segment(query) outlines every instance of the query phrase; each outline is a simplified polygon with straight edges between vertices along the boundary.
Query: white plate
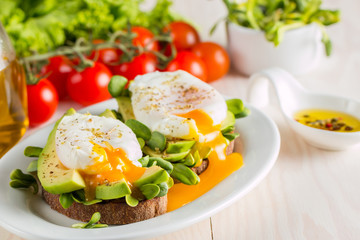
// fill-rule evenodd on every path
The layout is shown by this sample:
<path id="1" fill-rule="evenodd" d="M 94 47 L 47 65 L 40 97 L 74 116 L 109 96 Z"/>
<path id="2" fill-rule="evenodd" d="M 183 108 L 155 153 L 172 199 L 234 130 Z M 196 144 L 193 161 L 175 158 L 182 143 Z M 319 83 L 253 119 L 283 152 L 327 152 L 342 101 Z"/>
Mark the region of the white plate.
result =
<path id="1" fill-rule="evenodd" d="M 280 146 L 280 137 L 276 126 L 270 119 L 254 107 L 248 106 L 251 110 L 251 115 L 245 118 L 236 121 L 236 131 L 241 134 L 241 140 L 236 142 L 235 151 L 243 153 L 245 166 L 235 172 L 207 193 L 194 201 L 174 211 L 152 219 L 132 224 L 99 229 L 74 229 L 70 226 L 77 221 L 68 218 L 52 210 L 39 196 L 35 196 L 26 191 L 9 188 L 9 174 L 13 169 L 18 168 L 25 170 L 31 159 L 23 156 L 23 152 L 26 146 L 44 146 L 49 133 L 53 126 L 48 126 L 23 140 L 7 153 L 0 161 L 0 225 L 17 235 L 29 239 L 65 239 L 70 240 L 79 239 L 90 240 L 99 239 L 103 240 L 138 239 L 149 238 L 181 229 L 213 215 L 246 194 L 258 184 L 268 173 L 277 159 Z M 115 100 L 110 100 L 92 106 L 82 110 L 97 114 L 101 113 L 106 108 L 115 109 L 117 105 Z"/>

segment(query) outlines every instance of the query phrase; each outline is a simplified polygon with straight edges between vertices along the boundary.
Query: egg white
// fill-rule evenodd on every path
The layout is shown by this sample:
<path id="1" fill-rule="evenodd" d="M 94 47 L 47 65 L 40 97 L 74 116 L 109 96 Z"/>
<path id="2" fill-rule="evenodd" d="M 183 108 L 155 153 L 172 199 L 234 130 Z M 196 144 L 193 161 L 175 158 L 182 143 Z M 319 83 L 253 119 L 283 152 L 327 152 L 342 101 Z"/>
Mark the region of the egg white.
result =
<path id="1" fill-rule="evenodd" d="M 64 166 L 70 169 L 85 169 L 93 164 L 97 161 L 102 161 L 104 156 L 94 151 L 94 145 L 96 144 L 104 148 L 107 147 L 105 142 L 111 145 L 114 149 L 119 148 L 123 150 L 126 154 L 128 159 L 136 166 L 142 166 L 137 160 L 142 157 L 142 153 L 141 148 L 134 133 L 124 124 L 120 121 L 115 119 L 85 114 L 76 113 L 70 116 L 64 116 L 57 128 L 55 139 L 57 155 Z"/>
<path id="2" fill-rule="evenodd" d="M 169 138 L 195 139 L 192 132 L 199 134 L 194 120 L 178 116 L 176 114 L 184 114 L 196 109 L 201 109 L 212 119 L 214 125 L 218 125 L 226 118 L 227 106 L 225 101 L 221 94 L 208 84 L 188 73 L 181 70 L 173 72 L 155 72 L 136 77 L 128 89 L 132 92 L 131 100 L 133 109 L 136 119 L 148 126 L 153 131 L 159 131 Z"/>

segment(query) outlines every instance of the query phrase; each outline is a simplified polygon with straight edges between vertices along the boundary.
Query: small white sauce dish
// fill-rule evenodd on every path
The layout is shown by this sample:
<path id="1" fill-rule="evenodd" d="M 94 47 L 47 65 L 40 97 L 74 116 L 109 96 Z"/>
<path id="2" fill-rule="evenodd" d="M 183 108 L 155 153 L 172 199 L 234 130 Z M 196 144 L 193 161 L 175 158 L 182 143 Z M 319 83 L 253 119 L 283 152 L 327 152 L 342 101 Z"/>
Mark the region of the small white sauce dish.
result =
<path id="1" fill-rule="evenodd" d="M 322 149 L 331 150 L 343 150 L 352 146 L 360 143 L 360 131 L 354 132 L 338 132 L 323 130 L 306 126 L 296 121 L 294 118 L 295 113 L 301 110 L 308 109 L 321 109 L 338 111 L 350 114 L 360 120 L 360 102 L 353 99 L 337 96 L 327 94 L 313 93 L 303 88 L 295 78 L 291 74 L 280 68 L 270 68 L 251 75 L 248 90 L 248 101 L 253 104 L 259 99 L 264 97 L 265 95 L 259 92 L 261 86 L 259 83 L 264 80 L 268 81 L 275 91 L 279 105 L 283 115 L 293 130 L 298 134 L 303 137 L 305 141 L 314 146 Z"/>
<path id="2" fill-rule="evenodd" d="M 303 74 L 308 72 L 315 68 L 318 64 L 325 51 L 321 39 L 321 29 L 315 24 L 311 24 L 295 29 L 290 30 L 285 32 L 283 40 L 279 45 L 275 47 L 273 42 L 269 42 L 265 37 L 264 32 L 240 26 L 230 22 L 227 25 L 227 43 L 228 49 L 232 63 L 237 71 L 246 75 L 250 75 L 263 69 L 273 67 L 280 67 L 295 75 Z"/>

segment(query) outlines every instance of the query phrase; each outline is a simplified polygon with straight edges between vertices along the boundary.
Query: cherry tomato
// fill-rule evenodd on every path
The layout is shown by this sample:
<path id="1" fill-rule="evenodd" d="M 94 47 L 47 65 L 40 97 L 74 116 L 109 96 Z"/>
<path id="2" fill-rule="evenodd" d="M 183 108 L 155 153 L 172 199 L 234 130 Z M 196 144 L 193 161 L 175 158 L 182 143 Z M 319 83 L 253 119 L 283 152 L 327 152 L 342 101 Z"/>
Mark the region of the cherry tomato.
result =
<path id="1" fill-rule="evenodd" d="M 134 59 L 130 62 L 126 62 L 119 65 L 113 66 L 110 67 L 111 71 L 112 71 L 113 75 L 120 75 L 125 77 L 129 80 L 135 79 L 134 78 L 138 75 L 142 75 L 148 73 L 153 72 L 157 70 L 157 62 L 156 58 L 153 54 L 149 53 L 144 53 L 140 55 L 133 58 Z"/>
<path id="2" fill-rule="evenodd" d="M 207 78 L 208 82 L 216 80 L 222 77 L 227 73 L 229 69 L 230 63 L 229 57 L 225 49 L 221 46 L 215 43 L 211 42 L 202 42 L 197 44 L 192 48 L 192 52 L 194 53 L 203 60 L 206 66 L 207 70 Z"/>
<path id="3" fill-rule="evenodd" d="M 166 32 L 170 31 L 170 35 L 172 38 L 176 48 L 178 51 L 191 49 L 190 48 L 201 41 L 198 33 L 195 29 L 195 28 L 188 24 L 188 23 L 180 21 L 176 21 L 171 23 L 166 27 L 164 28 L 164 32 Z"/>
<path id="4" fill-rule="evenodd" d="M 149 30 L 143 27 L 137 26 L 131 28 L 131 32 L 136 33 L 137 35 L 133 40 L 133 44 L 139 46 L 145 47 L 148 49 L 146 50 L 158 51 L 159 49 L 158 42 L 153 39 L 154 38 L 154 34 Z"/>
<path id="5" fill-rule="evenodd" d="M 56 110 L 58 103 L 58 95 L 54 86 L 47 78 L 42 78 L 37 84 L 31 85 L 27 85 L 28 111 L 30 126 L 36 126 L 50 119 Z"/>
<path id="6" fill-rule="evenodd" d="M 122 53 L 122 51 L 118 49 L 112 48 L 103 48 L 105 49 L 101 49 L 92 51 L 89 57 L 92 60 L 102 63 L 106 65 L 110 65 L 113 63 L 118 62 Z M 103 43 L 104 41 L 105 40 L 97 39 L 92 42 L 95 44 Z"/>
<path id="7" fill-rule="evenodd" d="M 187 51 L 182 51 L 177 54 L 177 55 L 168 65 L 165 70 L 166 71 L 175 71 L 180 69 L 186 71 L 191 74 L 206 82 L 207 80 L 207 76 L 206 67 L 202 59 L 194 54 L 193 52 Z"/>
<path id="8" fill-rule="evenodd" d="M 69 74 L 73 71 L 72 64 L 68 58 L 64 56 L 54 56 L 56 57 L 51 57 L 49 60 L 49 64 L 45 66 L 41 69 L 41 75 L 46 76 L 47 74 L 47 79 L 53 84 L 58 94 L 59 99 L 64 99 L 67 95 L 66 84 L 66 80 Z"/>
<path id="9" fill-rule="evenodd" d="M 86 68 L 81 72 L 73 72 L 68 76 L 67 83 L 67 89 L 70 96 L 73 100 L 85 106 L 93 104 L 110 98 L 111 97 L 108 91 L 108 84 L 112 76 L 110 70 L 103 64 L 98 62 L 94 62 L 94 66 Z"/>

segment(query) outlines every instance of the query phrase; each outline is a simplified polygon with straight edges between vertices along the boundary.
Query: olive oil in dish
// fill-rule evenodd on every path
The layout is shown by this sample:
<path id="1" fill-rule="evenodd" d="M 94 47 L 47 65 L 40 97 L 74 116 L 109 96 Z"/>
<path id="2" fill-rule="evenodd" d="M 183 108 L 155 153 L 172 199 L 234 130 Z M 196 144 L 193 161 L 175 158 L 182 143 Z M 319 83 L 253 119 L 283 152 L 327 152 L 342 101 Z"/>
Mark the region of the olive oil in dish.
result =
<path id="1" fill-rule="evenodd" d="M 340 132 L 355 132 L 360 131 L 360 120 L 353 116 L 349 114 L 342 112 L 330 110 L 322 109 L 304 109 L 296 113 L 294 117 L 296 121 L 307 126 L 324 130 Z"/>

